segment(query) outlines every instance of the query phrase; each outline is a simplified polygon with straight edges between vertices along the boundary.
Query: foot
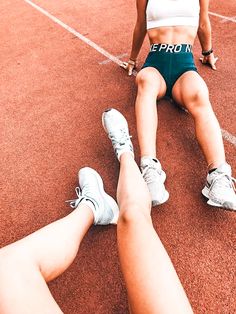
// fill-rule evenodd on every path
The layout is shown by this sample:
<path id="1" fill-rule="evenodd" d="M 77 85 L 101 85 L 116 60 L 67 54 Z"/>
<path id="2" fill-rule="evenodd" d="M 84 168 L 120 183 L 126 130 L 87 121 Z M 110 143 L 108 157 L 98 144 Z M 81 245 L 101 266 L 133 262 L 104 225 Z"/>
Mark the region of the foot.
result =
<path id="1" fill-rule="evenodd" d="M 113 109 L 108 109 L 103 113 L 102 118 L 102 123 L 105 130 L 112 143 L 114 151 L 119 161 L 122 153 L 126 152 L 130 152 L 134 157 L 133 148 L 133 146 L 131 141 L 130 138 L 127 121 L 121 113 L 115 109 L 111 108 Z"/>
<path id="2" fill-rule="evenodd" d="M 201 193 L 208 199 L 207 203 L 210 205 L 225 208 L 229 210 L 236 210 L 236 197 L 234 183 L 236 180 L 230 176 L 232 176 L 230 164 L 224 163 L 214 171 L 207 176 L 206 184 Z"/>
<path id="3" fill-rule="evenodd" d="M 94 224 L 99 225 L 116 224 L 118 220 L 119 213 L 119 209 L 117 204 L 114 199 L 105 192 L 102 179 L 98 173 L 94 169 L 87 167 L 80 169 L 78 176 L 80 189 L 78 186 L 75 190 L 78 197 L 77 199 L 68 201 L 72 208 L 77 208 L 79 204 L 85 204 L 91 208 L 93 212 L 94 216 Z"/>
<path id="4" fill-rule="evenodd" d="M 148 186 L 149 191 L 151 195 L 152 202 L 152 206 L 154 206 L 162 204 L 167 201 L 169 197 L 169 193 L 168 192 L 165 188 L 164 183 L 166 179 L 166 175 L 164 171 L 163 171 L 160 163 L 157 159 L 149 157 L 142 157 L 141 160 L 141 171 L 144 179 Z"/>

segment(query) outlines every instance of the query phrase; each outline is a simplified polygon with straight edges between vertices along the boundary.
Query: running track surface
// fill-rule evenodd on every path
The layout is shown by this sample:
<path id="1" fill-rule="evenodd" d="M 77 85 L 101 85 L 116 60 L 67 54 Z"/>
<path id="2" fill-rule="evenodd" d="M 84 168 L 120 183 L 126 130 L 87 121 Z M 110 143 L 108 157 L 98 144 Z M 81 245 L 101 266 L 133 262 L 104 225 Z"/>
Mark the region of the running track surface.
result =
<path id="1" fill-rule="evenodd" d="M 101 126 L 101 113 L 108 107 L 116 107 L 128 118 L 138 161 L 138 144 L 135 128 L 134 105 L 136 90 L 134 78 L 129 76 L 113 62 L 107 62 L 107 58 L 22 0 L 6 0 L 0 2 L 1 22 L 0 32 L 1 40 L 0 100 L 1 104 L 0 125 L 1 148 L 0 171 L 1 186 L 0 193 L 0 245 L 4 246 L 65 215 L 70 211 L 63 201 L 74 197 L 73 190 L 77 182 L 77 170 L 84 166 L 94 167 L 103 177 L 107 191 L 115 196 L 119 165 L 115 158 L 109 142 Z M 236 276 L 235 272 L 236 214 L 207 206 L 200 192 L 206 176 L 206 165 L 194 136 L 193 122 L 189 116 L 164 100 L 159 105 L 158 155 L 167 173 L 167 187 L 170 193 L 170 201 L 152 211 L 154 226 L 168 251 L 194 308 L 196 314 L 236 314 Z M 128 313 L 126 294 L 119 266 L 116 242 L 116 227 L 92 227 L 82 245 L 78 255 L 69 270 L 49 285 L 54 297 L 65 313 L 95 313 L 99 314 L 114 313 L 121 314 Z M 135 1 L 88 1 L 83 0 L 73 1 L 54 1 L 38 0 L 34 2 L 114 56 L 129 53 L 133 26 L 135 21 Z M 236 133 L 235 118 L 235 66 L 234 39 L 236 35 L 236 23 L 211 15 L 215 53 L 219 56 L 218 71 L 214 72 L 199 63 L 200 47 L 197 41 L 194 52 L 199 70 L 209 86 L 211 100 L 222 128 L 230 134 L 231 143 L 225 139 L 225 147 L 228 161 L 236 172 L 235 147 L 234 141 Z M 228 17 L 236 17 L 235 0 L 228 0 L 226 4 L 213 0 L 210 11 Z M 144 61 L 149 46 L 146 42 L 139 56 L 140 64 Z"/>

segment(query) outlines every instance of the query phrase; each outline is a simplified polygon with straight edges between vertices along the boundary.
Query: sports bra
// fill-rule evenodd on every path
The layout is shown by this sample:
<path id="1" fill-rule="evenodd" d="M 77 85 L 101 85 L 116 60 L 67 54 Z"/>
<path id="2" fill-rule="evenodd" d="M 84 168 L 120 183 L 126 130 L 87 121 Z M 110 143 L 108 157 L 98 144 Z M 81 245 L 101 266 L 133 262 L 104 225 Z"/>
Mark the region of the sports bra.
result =
<path id="1" fill-rule="evenodd" d="M 198 27 L 199 21 L 199 15 L 200 9 L 199 0 L 148 0 L 147 8 L 146 9 L 146 13 L 147 29 L 165 26 L 193 26 Z"/>

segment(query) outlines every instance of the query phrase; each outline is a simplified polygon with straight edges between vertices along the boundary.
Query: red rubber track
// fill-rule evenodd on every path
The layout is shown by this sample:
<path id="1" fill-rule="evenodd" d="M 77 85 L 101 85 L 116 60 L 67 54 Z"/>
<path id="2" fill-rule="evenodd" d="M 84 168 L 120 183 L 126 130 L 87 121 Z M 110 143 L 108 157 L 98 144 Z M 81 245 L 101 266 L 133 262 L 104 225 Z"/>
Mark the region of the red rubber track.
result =
<path id="1" fill-rule="evenodd" d="M 0 136 L 1 140 L 0 179 L 1 183 L 0 196 L 0 246 L 6 245 L 67 214 L 69 210 L 64 201 L 73 197 L 77 170 L 86 165 L 93 167 L 102 175 L 107 191 L 115 196 L 119 165 L 115 158 L 108 140 L 101 126 L 101 115 L 104 109 L 111 106 L 120 110 L 128 119 L 138 160 L 138 144 L 135 126 L 134 107 L 136 89 L 133 77 L 129 77 L 115 63 L 98 64 L 106 58 L 33 8 L 22 0 L 6 0 L 0 2 L 1 21 L 0 34 L 2 41 L 0 52 L 1 67 L 0 82 Z M 196 313 L 201 314 L 236 314 L 236 278 L 235 269 L 236 217 L 234 213 L 210 207 L 206 203 L 200 192 L 206 176 L 206 165 L 195 138 L 193 124 L 190 116 L 163 100 L 159 106 L 158 155 L 167 173 L 167 187 L 170 193 L 170 201 L 152 211 L 154 225 L 170 255 Z M 116 241 L 116 227 L 92 227 L 82 245 L 73 265 L 61 276 L 49 285 L 56 300 L 65 313 L 128 314 L 126 294 L 119 266 Z M 73 1 L 52 1 L 40 0 L 36 3 L 114 55 L 129 53 L 133 27 L 135 20 L 135 1 L 88 1 L 83 0 Z M 219 56 L 218 71 L 214 72 L 209 68 L 201 66 L 199 61 L 200 47 L 196 41 L 195 56 L 199 70 L 209 86 L 211 100 L 222 128 L 235 136 L 236 132 L 235 117 L 235 52 L 236 24 L 211 15 L 215 55 Z M 236 16 L 235 0 L 229 0 L 225 3 L 213 0 L 210 11 L 230 17 Z M 227 158 L 236 172 L 235 146 L 225 140 Z M 146 41 L 140 55 L 140 65 L 144 60 L 149 46 Z"/>

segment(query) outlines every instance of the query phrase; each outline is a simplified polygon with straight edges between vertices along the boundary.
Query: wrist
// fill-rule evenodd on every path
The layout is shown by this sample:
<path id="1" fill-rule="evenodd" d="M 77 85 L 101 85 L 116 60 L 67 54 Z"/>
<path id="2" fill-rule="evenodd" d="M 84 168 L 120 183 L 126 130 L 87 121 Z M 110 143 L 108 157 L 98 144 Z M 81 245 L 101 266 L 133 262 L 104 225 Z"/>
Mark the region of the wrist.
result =
<path id="1" fill-rule="evenodd" d="M 202 50 L 202 55 L 205 56 L 209 56 L 212 52 L 213 54 L 213 49 L 212 48 L 208 50 Z"/>
<path id="2" fill-rule="evenodd" d="M 136 64 L 136 60 L 131 58 L 129 58 L 128 63 L 128 64 L 133 65 L 135 66 Z"/>

